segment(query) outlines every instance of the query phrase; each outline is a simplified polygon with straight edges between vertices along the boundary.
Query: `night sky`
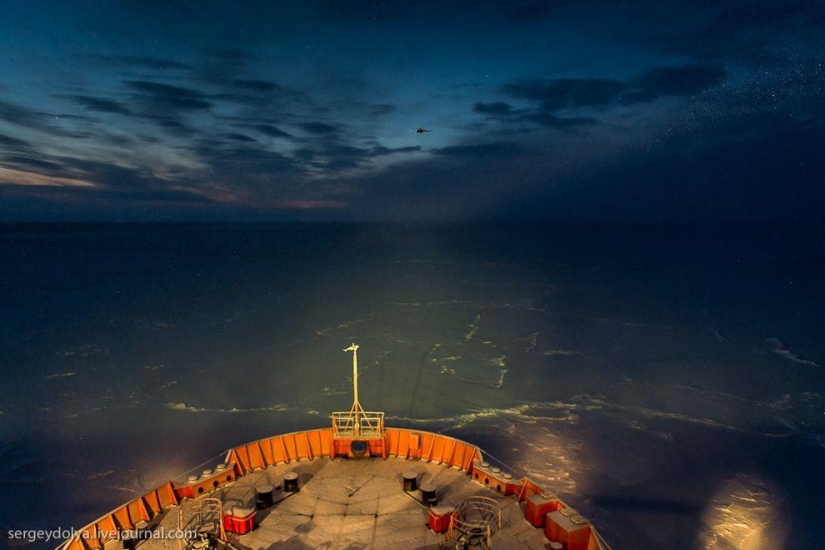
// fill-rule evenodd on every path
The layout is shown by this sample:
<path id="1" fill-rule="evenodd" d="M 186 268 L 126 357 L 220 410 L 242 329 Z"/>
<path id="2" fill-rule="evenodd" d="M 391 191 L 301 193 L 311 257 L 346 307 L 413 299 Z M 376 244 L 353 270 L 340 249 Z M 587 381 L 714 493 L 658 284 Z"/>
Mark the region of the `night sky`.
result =
<path id="1" fill-rule="evenodd" d="M 0 221 L 128 221 L 339 220 L 617 222 L 816 222 L 825 205 L 825 3 L 814 1 L 573 2 L 454 0 L 401 2 L 317 0 L 295 2 L 187 1 L 61 1 L 3 0 L 0 13 Z"/>

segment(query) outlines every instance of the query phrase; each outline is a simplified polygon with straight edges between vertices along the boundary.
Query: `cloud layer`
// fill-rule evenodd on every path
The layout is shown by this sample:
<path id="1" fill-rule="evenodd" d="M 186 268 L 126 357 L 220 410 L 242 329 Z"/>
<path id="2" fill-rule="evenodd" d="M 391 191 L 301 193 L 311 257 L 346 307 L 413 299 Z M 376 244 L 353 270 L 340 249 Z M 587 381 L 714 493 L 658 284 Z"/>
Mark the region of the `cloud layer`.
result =
<path id="1" fill-rule="evenodd" d="M 5 78 L 0 93 L 0 215 L 5 219 L 478 219 L 594 221 L 812 221 L 823 204 L 821 148 L 825 134 L 820 115 L 825 104 L 824 41 L 817 30 L 825 15 L 821 3 L 787 2 L 773 6 L 743 0 L 723 5 L 643 2 L 624 8 L 530 1 L 513 2 L 384 2 L 279 4 L 233 9 L 221 4 L 111 2 L 95 12 L 81 13 L 59 6 L 50 20 L 30 5 L 0 7 L 0 46 L 30 45 L 16 57 L 0 61 Z"/>

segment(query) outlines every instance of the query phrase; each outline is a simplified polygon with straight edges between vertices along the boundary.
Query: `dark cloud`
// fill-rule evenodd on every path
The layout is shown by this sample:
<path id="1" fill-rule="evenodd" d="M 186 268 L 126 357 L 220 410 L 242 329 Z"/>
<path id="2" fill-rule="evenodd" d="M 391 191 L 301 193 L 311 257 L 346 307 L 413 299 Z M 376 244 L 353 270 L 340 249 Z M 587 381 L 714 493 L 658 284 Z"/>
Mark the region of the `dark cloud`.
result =
<path id="1" fill-rule="evenodd" d="M 30 109 L 9 103 L 0 100 L 0 120 L 16 125 L 30 128 L 39 129 L 45 126 L 44 121 L 44 114 Z"/>
<path id="2" fill-rule="evenodd" d="M 111 58 L 119 63 L 124 65 L 146 69 L 163 70 L 176 69 L 188 70 L 193 67 L 188 64 L 172 60 L 148 56 L 136 56 L 125 55 L 121 56 L 115 56 Z"/>
<path id="3" fill-rule="evenodd" d="M 394 148 L 389 148 L 381 146 L 377 146 L 370 150 L 369 155 L 375 157 L 379 156 L 383 156 L 401 153 L 408 153 L 421 151 L 421 146 L 410 146 Z"/>
<path id="4" fill-rule="evenodd" d="M 113 113 L 118 114 L 129 115 L 132 113 L 122 104 L 113 100 L 81 95 L 72 95 L 67 97 L 68 99 L 84 107 L 88 110 L 107 113 Z"/>
<path id="5" fill-rule="evenodd" d="M 246 142 L 256 142 L 255 139 L 243 134 L 234 133 L 225 134 L 225 138 L 233 141 Z"/>
<path id="6" fill-rule="evenodd" d="M 487 219 L 485 212 L 502 201 L 507 202 L 506 197 L 524 184 L 524 166 L 528 166 L 548 155 L 543 152 L 539 154 L 528 146 L 517 142 L 500 141 L 484 143 L 463 143 L 426 152 L 434 154 L 407 160 L 402 158 L 380 171 L 362 173 L 346 180 L 354 189 L 352 202 L 353 208 L 360 212 L 369 212 L 377 220 L 413 220 L 417 221 Z"/>
<path id="7" fill-rule="evenodd" d="M 726 4 L 721 5 L 723 9 L 713 22 L 713 26 L 723 23 L 731 30 L 746 28 L 757 28 L 763 25 L 773 25 L 791 20 L 816 25 L 825 22 L 825 3 L 807 0 L 784 0 L 780 2 L 767 3 L 752 0 L 747 2 Z"/>
<path id="8" fill-rule="evenodd" d="M 299 159 L 308 161 L 313 159 L 317 153 L 313 149 L 307 148 L 300 148 L 293 151 L 293 156 Z"/>
<path id="9" fill-rule="evenodd" d="M 725 71 L 715 65 L 693 65 L 651 68 L 628 82 L 609 79 L 565 79 L 520 81 L 506 84 L 501 88 L 503 93 L 524 100 L 529 100 L 538 103 L 538 110 L 523 114 L 522 119 L 547 127 L 558 128 L 567 128 L 598 123 L 594 118 L 586 116 L 559 116 L 559 112 L 580 109 L 607 109 L 620 103 L 625 105 L 651 102 L 663 97 L 688 96 L 700 93 L 722 83 L 726 75 Z M 476 103 L 474 112 L 500 117 L 517 113 L 506 102 Z"/>
<path id="10" fill-rule="evenodd" d="M 317 178 L 325 173 L 335 173 L 359 165 L 357 161 L 343 156 L 338 157 L 321 155 L 313 161 L 316 153 L 307 147 L 291 155 L 269 149 L 266 145 L 200 137 L 184 149 L 195 156 L 204 167 L 202 173 L 207 175 L 211 186 L 219 190 L 214 196 L 223 203 L 249 209 L 311 208 L 341 205 L 337 197 L 340 192 L 340 186 L 332 186 Z M 307 185 L 311 173 L 313 185 Z M 197 175 L 191 178 L 197 182 Z"/>
<path id="11" fill-rule="evenodd" d="M 88 133 L 64 129 L 55 123 L 59 116 L 52 114 L 34 110 L 0 100 L 0 120 L 14 125 L 31 129 L 47 134 L 59 137 L 82 139 L 88 137 Z M 83 117 L 75 117 L 74 118 L 80 119 Z M 67 116 L 64 118 L 71 118 Z"/>
<path id="12" fill-rule="evenodd" d="M 208 198 L 197 193 L 192 190 L 172 187 L 164 187 L 160 188 L 143 190 L 137 190 L 126 193 L 105 188 L 92 190 L 89 194 L 93 197 L 104 199 L 113 199 L 130 203 L 136 202 L 157 203 L 199 204 L 200 205 L 214 202 Z"/>
<path id="13" fill-rule="evenodd" d="M 28 148 L 30 145 L 30 143 L 24 140 L 19 139 L 11 137 L 6 135 L 0 134 L 0 146 L 4 146 L 10 148 L 18 149 L 23 148 Z"/>
<path id="14" fill-rule="evenodd" d="M 339 131 L 337 127 L 329 124 L 318 122 L 310 122 L 306 123 L 301 123 L 297 124 L 297 126 L 309 133 L 317 135 L 324 135 L 333 134 Z"/>
<path id="15" fill-rule="evenodd" d="M 135 206 L 140 205 L 162 206 L 168 204 L 173 206 L 192 205 L 204 206 L 212 203 L 213 201 L 190 190 L 171 187 L 152 189 L 137 189 L 127 192 L 107 187 L 81 187 L 37 185 L 39 186 L 16 186 L 18 195 L 23 194 L 36 197 L 40 199 L 54 200 L 61 204 L 76 205 L 79 201 L 92 206 L 92 210 L 104 208 L 115 208 L 121 205 Z"/>
<path id="16" fill-rule="evenodd" d="M 326 141 L 323 141 L 319 143 L 316 151 L 328 156 L 342 158 L 342 157 L 355 158 L 364 158 L 370 156 L 370 150 L 341 143 L 330 143 Z"/>
<path id="17" fill-rule="evenodd" d="M 247 143 L 229 142 L 201 138 L 189 149 L 198 156 L 199 160 L 209 168 L 211 174 L 230 180 L 255 181 L 262 183 L 271 182 L 274 176 L 283 177 L 288 174 L 293 175 L 303 172 L 302 166 L 290 157 L 257 144 Z"/>
<path id="18" fill-rule="evenodd" d="M 566 129 L 577 127 L 594 125 L 600 123 L 592 117 L 561 117 L 548 113 L 542 112 L 524 115 L 523 119 L 547 128 Z"/>
<path id="19" fill-rule="evenodd" d="M 135 140 L 128 136 L 120 134 L 114 134 L 107 132 L 100 134 L 100 138 L 113 145 L 120 146 L 129 145 L 135 143 Z"/>
<path id="20" fill-rule="evenodd" d="M 273 82 L 264 80 L 257 80 L 235 79 L 230 82 L 231 87 L 243 89 L 258 92 L 270 92 L 283 89 L 283 87 Z"/>
<path id="21" fill-rule="evenodd" d="M 300 161 L 310 163 L 314 168 L 333 173 L 338 170 L 361 168 L 369 167 L 373 158 L 407 154 L 421 151 L 421 146 L 408 146 L 393 148 L 378 145 L 371 147 L 359 147 L 345 143 L 334 141 L 325 140 L 317 141 L 306 147 L 302 147 L 292 152 L 292 157 Z"/>
<path id="22" fill-rule="evenodd" d="M 36 155 L 11 155 L 0 158 L 0 165 L 49 177 L 66 178 L 87 182 L 87 186 L 75 186 L 21 185 L 13 181 L 5 183 L 17 189 L 16 194 L 68 202 L 72 204 L 80 203 L 104 208 L 113 201 L 128 203 L 142 202 L 161 203 L 186 203 L 201 204 L 210 201 L 197 192 L 197 186 L 194 182 L 180 179 L 173 182 L 156 177 L 150 168 L 134 167 L 77 157 L 49 155 L 41 152 Z"/>
<path id="23" fill-rule="evenodd" d="M 649 102 L 664 96 L 675 96 L 692 95 L 721 84 L 727 74 L 724 70 L 714 66 L 692 65 L 679 67 L 659 67 L 651 69 L 633 80 L 626 91 L 621 94 L 621 101 L 625 104 L 644 102 Z"/>
<path id="24" fill-rule="evenodd" d="M 510 104 L 503 102 L 482 103 L 480 102 L 474 105 L 473 111 L 477 113 L 485 114 L 493 116 L 503 116 L 510 115 L 515 113 L 515 112 Z"/>
<path id="25" fill-rule="evenodd" d="M 189 115 L 196 115 L 210 110 L 213 103 L 205 92 L 190 88 L 143 80 L 130 80 L 123 83 L 136 92 L 134 96 L 135 106 L 131 109 L 133 116 L 151 121 L 169 134 L 178 138 L 195 136 L 197 129 L 189 122 Z"/>
<path id="26" fill-rule="evenodd" d="M 452 157 L 499 157 L 508 156 L 522 151 L 522 147 L 514 143 L 508 142 L 499 142 L 495 143 L 472 144 L 443 147 L 434 151 L 437 154 Z"/>
<path id="27" fill-rule="evenodd" d="M 150 120 L 171 135 L 178 137 L 190 137 L 197 134 L 197 130 L 176 117 L 152 114 L 151 115 L 147 114 L 146 118 Z"/>
<path id="28" fill-rule="evenodd" d="M 5 165 L 20 170 L 24 170 L 41 175 L 51 177 L 60 177 L 84 180 L 91 176 L 86 167 L 92 165 L 94 161 L 85 161 L 72 157 L 52 155 L 33 149 L 23 154 L 10 155 L 4 156 L 0 161 Z"/>
<path id="29" fill-rule="evenodd" d="M 129 80 L 124 82 L 131 88 L 144 94 L 143 98 L 150 102 L 154 106 L 162 109 L 181 110 L 196 110 L 209 109 L 212 105 L 206 98 L 205 94 L 196 90 L 150 81 Z"/>
<path id="30" fill-rule="evenodd" d="M 59 175 L 64 168 L 61 164 L 39 158 L 19 155 L 11 155 L 9 156 L 0 157 L 0 163 L 5 166 L 14 168 L 20 170 L 33 170 L 42 173 L 47 171 L 54 175 Z"/>
<path id="31" fill-rule="evenodd" d="M 678 25 L 667 24 L 651 26 L 654 30 L 647 29 L 643 32 L 626 36 L 626 41 L 640 41 L 644 44 L 670 54 L 684 55 L 711 62 L 732 61 L 754 67 L 775 66 L 788 61 L 789 57 L 795 57 L 796 52 L 790 54 L 782 44 L 787 39 L 793 40 L 806 30 L 817 33 L 825 22 L 825 5 L 820 1 L 798 0 L 784 0 L 780 2 L 763 2 L 756 0 L 742 0 L 735 2 L 705 3 L 697 7 L 694 3 L 689 3 Z"/>
<path id="32" fill-rule="evenodd" d="M 126 200 L 130 201 L 185 202 L 201 203 L 208 200 L 196 192 L 194 183 L 183 181 L 172 182 L 156 177 L 151 169 L 142 167 L 131 167 L 93 160 L 70 157 L 61 157 L 61 164 L 78 178 L 95 184 L 93 189 L 80 188 L 80 192 L 87 192 L 101 198 Z"/>
<path id="33" fill-rule="evenodd" d="M 358 161 L 351 159 L 336 159 L 328 162 L 324 164 L 325 168 L 332 171 L 338 170 L 353 169 L 357 168 L 361 165 Z"/>
<path id="34" fill-rule="evenodd" d="M 294 89 L 266 80 L 252 80 L 228 81 L 222 77 L 210 78 L 203 77 L 201 81 L 220 88 L 221 92 L 208 94 L 208 100 L 215 102 L 232 102 L 245 109 L 245 115 L 248 123 L 265 118 L 271 120 L 280 120 L 293 114 L 296 109 L 303 110 L 308 108 L 320 110 L 307 93 L 303 91 Z"/>
<path id="35" fill-rule="evenodd" d="M 625 89 L 626 84 L 616 80 L 608 79 L 557 79 L 553 80 L 535 80 L 503 85 L 502 91 L 507 94 L 518 98 L 531 100 L 540 102 L 543 110 L 548 111 L 554 111 L 567 108 L 592 107 L 605 107 L 611 103 L 619 92 Z"/>
<path id="36" fill-rule="evenodd" d="M 292 137 L 289 133 L 285 132 L 273 125 L 269 124 L 257 124 L 249 126 L 253 129 L 261 133 L 270 137 L 281 138 L 287 138 Z"/>
<path id="37" fill-rule="evenodd" d="M 421 150 L 421 146 L 410 146 L 394 148 L 388 148 L 380 145 L 370 148 L 362 148 L 348 145 L 338 144 L 324 144 L 320 150 L 324 155 L 335 157 L 347 157 L 353 159 L 364 159 L 390 155 L 416 152 Z"/>

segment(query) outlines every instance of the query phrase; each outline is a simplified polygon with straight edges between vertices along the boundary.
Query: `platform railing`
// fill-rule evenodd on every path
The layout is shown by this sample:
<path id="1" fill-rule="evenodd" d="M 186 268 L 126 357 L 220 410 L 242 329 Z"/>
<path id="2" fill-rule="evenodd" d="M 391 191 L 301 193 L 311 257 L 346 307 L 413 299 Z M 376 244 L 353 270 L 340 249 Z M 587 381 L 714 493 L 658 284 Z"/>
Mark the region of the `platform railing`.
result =
<path id="1" fill-rule="evenodd" d="M 332 419 L 333 437 L 340 438 L 358 437 L 365 438 L 381 438 L 384 434 L 384 412 L 349 412 L 333 412 Z"/>

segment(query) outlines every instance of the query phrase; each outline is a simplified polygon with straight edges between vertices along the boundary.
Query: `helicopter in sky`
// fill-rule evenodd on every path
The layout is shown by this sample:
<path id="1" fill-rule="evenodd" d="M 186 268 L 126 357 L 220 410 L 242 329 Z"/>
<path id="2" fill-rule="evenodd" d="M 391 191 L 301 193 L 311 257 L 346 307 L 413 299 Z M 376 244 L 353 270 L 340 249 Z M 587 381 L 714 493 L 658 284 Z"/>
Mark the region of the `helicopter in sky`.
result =
<path id="1" fill-rule="evenodd" d="M 424 127 L 420 127 L 415 131 L 419 134 L 421 134 L 426 132 L 430 132 L 433 130 L 422 128 Z"/>

